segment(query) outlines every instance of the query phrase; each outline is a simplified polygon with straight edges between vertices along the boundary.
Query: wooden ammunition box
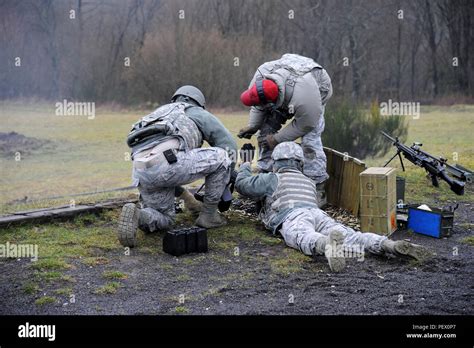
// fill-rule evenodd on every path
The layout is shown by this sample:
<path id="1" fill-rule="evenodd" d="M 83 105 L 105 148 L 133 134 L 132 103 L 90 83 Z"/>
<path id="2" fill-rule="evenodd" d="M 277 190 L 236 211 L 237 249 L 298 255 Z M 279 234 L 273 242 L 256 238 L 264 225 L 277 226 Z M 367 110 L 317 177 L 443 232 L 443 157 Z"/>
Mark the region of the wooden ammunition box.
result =
<path id="1" fill-rule="evenodd" d="M 361 231 L 366 232 L 371 232 L 384 235 L 389 235 L 397 229 L 396 217 L 396 169 L 388 167 L 371 167 L 364 171 L 360 175 L 360 221 Z"/>
<path id="2" fill-rule="evenodd" d="M 323 148 L 327 158 L 327 172 L 329 175 L 329 179 L 326 184 L 325 188 L 327 196 L 327 201 L 332 205 L 347 210 L 356 216 L 359 214 L 360 196 L 359 188 L 360 186 L 359 174 L 367 168 L 364 162 L 350 156 L 346 153 L 342 153 L 326 147 Z"/>

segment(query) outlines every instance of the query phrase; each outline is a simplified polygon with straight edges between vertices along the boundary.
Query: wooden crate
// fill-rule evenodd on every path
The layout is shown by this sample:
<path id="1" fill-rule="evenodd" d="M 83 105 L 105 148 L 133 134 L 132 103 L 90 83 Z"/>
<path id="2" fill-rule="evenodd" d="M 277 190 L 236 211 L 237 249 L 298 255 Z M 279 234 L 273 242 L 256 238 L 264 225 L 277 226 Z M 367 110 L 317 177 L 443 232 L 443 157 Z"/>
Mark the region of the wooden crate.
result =
<path id="1" fill-rule="evenodd" d="M 328 203 L 347 210 L 357 217 L 359 210 L 359 201 L 360 197 L 359 188 L 359 174 L 366 169 L 365 163 L 355 158 L 348 155 L 326 147 L 324 149 L 327 159 L 327 172 L 330 177 L 325 187 Z"/>
<path id="2" fill-rule="evenodd" d="M 390 235 L 396 228 L 396 168 L 384 167 L 371 167 L 364 171 L 360 175 L 360 213 L 361 231 L 366 232 L 371 232 L 384 235 Z"/>

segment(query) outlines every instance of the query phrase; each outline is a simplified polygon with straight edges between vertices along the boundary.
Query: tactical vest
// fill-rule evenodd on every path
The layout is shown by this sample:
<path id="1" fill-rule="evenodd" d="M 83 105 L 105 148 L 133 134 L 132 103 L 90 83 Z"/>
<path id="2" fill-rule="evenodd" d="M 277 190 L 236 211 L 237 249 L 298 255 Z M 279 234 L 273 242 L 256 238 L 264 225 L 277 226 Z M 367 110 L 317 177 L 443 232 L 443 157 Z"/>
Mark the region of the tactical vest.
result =
<path id="1" fill-rule="evenodd" d="M 145 116 L 133 125 L 126 142 L 132 149 L 132 154 L 154 146 L 171 138 L 178 138 L 180 141 L 180 150 L 189 150 L 200 147 L 203 141 L 202 135 L 195 123 L 190 118 L 186 116 L 185 110 L 193 105 L 181 102 L 177 102 L 161 106 L 149 115 Z"/>
<path id="2" fill-rule="evenodd" d="M 276 61 L 272 70 L 276 70 L 281 68 L 285 68 L 291 72 L 294 77 L 302 76 L 316 68 L 322 69 L 322 66 L 317 63 L 312 59 L 295 54 L 284 54 L 280 59 Z"/>
<path id="3" fill-rule="evenodd" d="M 284 54 L 280 59 L 273 62 L 273 65 L 270 69 L 270 74 L 281 68 L 286 70 L 290 73 L 286 80 L 286 93 L 285 100 L 290 101 L 292 96 L 294 87 L 297 79 L 302 76 L 312 71 L 313 76 L 318 84 L 323 105 L 325 105 L 327 100 L 332 96 L 332 87 L 330 78 L 326 71 L 317 63 L 313 59 L 295 54 Z"/>
<path id="4" fill-rule="evenodd" d="M 278 185 L 271 197 L 267 197 L 265 201 L 264 223 L 273 230 L 277 228 L 291 211 L 296 208 L 318 208 L 316 193 L 316 186 L 313 181 L 298 170 L 292 168 L 288 168 L 282 170 L 276 174 L 278 178 Z"/>

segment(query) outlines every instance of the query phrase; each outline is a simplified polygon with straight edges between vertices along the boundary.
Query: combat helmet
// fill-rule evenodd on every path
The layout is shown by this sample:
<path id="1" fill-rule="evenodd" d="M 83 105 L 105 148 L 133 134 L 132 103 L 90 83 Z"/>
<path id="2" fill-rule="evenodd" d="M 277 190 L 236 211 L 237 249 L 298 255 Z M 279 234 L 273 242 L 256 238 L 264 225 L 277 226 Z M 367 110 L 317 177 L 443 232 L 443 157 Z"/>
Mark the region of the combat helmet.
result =
<path id="1" fill-rule="evenodd" d="M 297 160 L 304 163 L 304 155 L 301 146 L 294 142 L 282 142 L 276 146 L 272 153 L 272 159 L 275 161 L 287 159 L 292 159 Z"/>
<path id="2" fill-rule="evenodd" d="M 203 108 L 205 108 L 205 98 L 202 92 L 196 87 L 189 85 L 184 85 L 186 86 L 182 86 L 176 90 L 171 99 L 172 102 L 175 102 L 178 96 L 184 96 L 189 98 L 196 102 L 197 104 Z"/>

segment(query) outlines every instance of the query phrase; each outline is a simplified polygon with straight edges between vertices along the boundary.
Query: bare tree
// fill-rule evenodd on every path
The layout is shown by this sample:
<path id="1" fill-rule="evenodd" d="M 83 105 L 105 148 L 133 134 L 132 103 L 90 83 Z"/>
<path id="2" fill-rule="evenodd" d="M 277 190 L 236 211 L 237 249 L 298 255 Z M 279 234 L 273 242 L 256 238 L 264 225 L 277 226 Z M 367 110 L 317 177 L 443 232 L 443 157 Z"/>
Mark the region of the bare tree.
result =
<path id="1" fill-rule="evenodd" d="M 474 2 L 470 0 L 419 0 L 414 2 L 402 0 L 338 0 L 167 0 L 63 0 L 26 1 L 0 0 L 1 57 L 10 63 L 18 55 L 29 63 L 16 70 L 12 63 L 0 73 L 0 98 L 23 96 L 83 98 L 124 103 L 168 100 L 170 90 L 182 83 L 193 83 L 205 90 L 214 104 L 221 106 L 239 106 L 239 92 L 245 88 L 257 66 L 290 51 L 313 58 L 325 67 L 331 75 L 336 96 L 362 101 L 393 97 L 399 99 L 409 94 L 412 99 L 433 99 L 447 95 L 463 94 L 473 98 L 473 80 L 474 32 L 472 21 Z M 398 9 L 404 9 L 404 20 L 397 19 Z M 124 66 L 124 57 L 132 59 L 130 67 Z M 75 10 L 76 18 L 71 21 L 67 14 Z M 179 18 L 180 10 L 185 10 L 185 18 Z M 453 65 L 455 56 L 458 60 L 458 66 Z"/>

